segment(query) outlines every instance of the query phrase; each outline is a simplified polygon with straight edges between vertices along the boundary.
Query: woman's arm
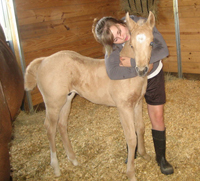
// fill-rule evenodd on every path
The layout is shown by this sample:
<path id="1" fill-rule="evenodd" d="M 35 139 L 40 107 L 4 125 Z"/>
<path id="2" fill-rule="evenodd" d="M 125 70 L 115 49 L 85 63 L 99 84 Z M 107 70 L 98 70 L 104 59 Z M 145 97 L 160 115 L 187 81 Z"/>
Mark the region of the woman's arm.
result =
<path id="1" fill-rule="evenodd" d="M 137 75 L 135 68 L 136 65 L 135 60 L 136 59 L 131 58 L 130 60 L 131 62 L 129 63 L 127 58 L 124 59 L 125 58 L 121 57 L 121 62 L 120 59 L 120 52 L 122 49 L 123 48 L 122 45 L 118 45 L 109 56 L 105 55 L 105 61 L 107 73 L 110 79 L 115 80 L 125 79 L 130 78 L 138 76 Z M 166 44 L 165 41 L 162 36 L 159 32 L 156 27 L 154 27 L 153 32 L 154 38 L 154 42 L 152 51 L 151 55 L 150 64 L 153 64 L 155 63 L 156 65 L 154 68 L 153 65 L 150 66 L 149 73 L 152 69 L 156 69 L 158 62 L 159 61 L 169 55 L 169 52 Z M 124 60 L 124 64 L 123 62 L 123 58 Z M 131 68 L 130 66 L 131 64 Z"/>
<path id="2" fill-rule="evenodd" d="M 130 78 L 138 76 L 137 75 L 135 68 L 135 63 L 134 59 L 131 59 L 131 67 L 128 67 L 120 66 L 120 52 L 122 48 L 122 45 L 117 45 L 119 46 L 115 47 L 113 51 L 110 55 L 111 56 L 105 55 L 105 62 L 107 73 L 110 79 L 115 80 L 125 79 Z"/>
<path id="3" fill-rule="evenodd" d="M 135 64 L 135 59 L 127 57 L 120 57 L 120 52 L 122 48 L 118 47 L 110 54 L 110 56 L 105 55 L 105 62 L 107 73 L 110 79 L 114 80 L 118 80 L 130 78 L 138 76 L 137 75 L 137 73 L 135 69 L 136 63 Z M 153 66 L 153 64 L 150 64 L 148 73 L 149 72 L 152 70 Z"/>
<path id="4" fill-rule="evenodd" d="M 165 41 L 160 33 L 157 29 L 158 28 L 154 27 L 153 32 L 154 39 L 152 52 L 151 55 L 150 63 L 153 63 L 158 61 L 162 59 L 167 57 L 169 54 L 168 48 Z"/>

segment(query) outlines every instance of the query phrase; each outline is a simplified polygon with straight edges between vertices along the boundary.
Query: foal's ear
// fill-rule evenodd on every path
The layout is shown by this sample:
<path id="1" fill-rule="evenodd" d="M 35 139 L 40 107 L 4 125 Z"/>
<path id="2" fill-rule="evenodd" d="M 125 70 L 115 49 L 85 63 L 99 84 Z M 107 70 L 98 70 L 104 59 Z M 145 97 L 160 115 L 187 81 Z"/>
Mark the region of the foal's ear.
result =
<path id="1" fill-rule="evenodd" d="M 154 14 L 150 11 L 149 10 L 149 15 L 147 21 L 146 22 L 153 30 L 153 28 L 155 25 L 155 18 Z"/>
<path id="2" fill-rule="evenodd" d="M 131 30 L 132 30 L 136 27 L 137 23 L 133 20 L 130 18 L 129 13 L 128 11 L 126 14 L 126 23 L 130 31 Z"/>

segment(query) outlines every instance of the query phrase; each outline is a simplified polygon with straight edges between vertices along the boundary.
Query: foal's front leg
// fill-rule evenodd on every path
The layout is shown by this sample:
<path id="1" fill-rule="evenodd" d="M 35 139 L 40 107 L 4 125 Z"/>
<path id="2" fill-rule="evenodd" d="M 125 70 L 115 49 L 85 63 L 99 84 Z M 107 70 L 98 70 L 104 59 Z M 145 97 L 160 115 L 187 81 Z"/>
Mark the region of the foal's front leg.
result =
<path id="1" fill-rule="evenodd" d="M 134 110 L 135 122 L 135 128 L 137 135 L 138 147 L 138 151 L 139 155 L 143 157 L 144 159 L 149 160 L 150 160 L 150 157 L 146 152 L 144 140 L 145 126 L 142 116 L 142 98 L 135 106 Z"/>
<path id="2" fill-rule="evenodd" d="M 135 150 L 137 142 L 136 138 L 135 129 L 134 121 L 133 108 L 131 107 L 125 107 L 123 108 L 118 108 L 119 110 L 120 117 L 122 126 L 124 131 L 125 138 L 128 146 L 128 156 L 127 171 L 127 175 L 130 180 L 131 181 L 136 181 L 135 172 L 134 164 Z"/>

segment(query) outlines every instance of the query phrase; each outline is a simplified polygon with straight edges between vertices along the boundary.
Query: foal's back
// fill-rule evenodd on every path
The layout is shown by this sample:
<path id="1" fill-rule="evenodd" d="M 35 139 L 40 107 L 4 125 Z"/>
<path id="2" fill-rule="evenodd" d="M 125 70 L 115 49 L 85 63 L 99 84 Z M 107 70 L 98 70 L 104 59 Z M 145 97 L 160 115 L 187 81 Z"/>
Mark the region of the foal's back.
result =
<path id="1" fill-rule="evenodd" d="M 61 51 L 50 56 L 45 58 L 41 63 L 40 67 L 39 65 L 37 76 L 38 76 L 37 82 L 38 86 L 44 97 L 45 101 L 52 99 L 58 100 L 58 97 L 62 97 L 62 99 L 66 99 L 67 95 L 71 92 L 74 92 L 80 95 L 93 102 L 98 103 L 102 103 L 102 97 L 104 96 L 108 97 L 108 89 L 105 89 L 108 85 L 110 81 L 106 73 L 104 59 L 94 59 L 87 57 L 81 55 L 73 51 Z M 45 93 L 48 92 L 48 94 Z"/>

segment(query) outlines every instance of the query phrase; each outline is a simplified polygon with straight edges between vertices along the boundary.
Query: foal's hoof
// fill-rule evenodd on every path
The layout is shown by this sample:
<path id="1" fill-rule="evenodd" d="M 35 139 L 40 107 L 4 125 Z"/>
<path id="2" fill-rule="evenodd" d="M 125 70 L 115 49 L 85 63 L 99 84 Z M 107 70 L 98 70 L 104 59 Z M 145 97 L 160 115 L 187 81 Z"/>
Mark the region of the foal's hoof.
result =
<path id="1" fill-rule="evenodd" d="M 59 168 L 54 170 L 55 177 L 59 177 L 61 175 L 60 170 Z"/>
<path id="2" fill-rule="evenodd" d="M 51 165 L 54 170 L 54 173 L 56 177 L 59 177 L 61 175 L 60 170 L 58 163 L 59 162 L 51 162 Z"/>
<path id="3" fill-rule="evenodd" d="M 76 158 L 74 159 L 70 159 L 68 156 L 68 160 L 70 160 L 72 162 L 74 166 L 78 166 L 79 164 Z"/>
<path id="4" fill-rule="evenodd" d="M 136 176 L 135 178 L 135 174 L 127 172 L 127 175 L 129 179 L 129 181 L 137 181 Z"/>
<path id="5" fill-rule="evenodd" d="M 78 166 L 79 164 L 77 160 L 78 159 L 73 160 L 72 162 L 74 166 Z"/>

